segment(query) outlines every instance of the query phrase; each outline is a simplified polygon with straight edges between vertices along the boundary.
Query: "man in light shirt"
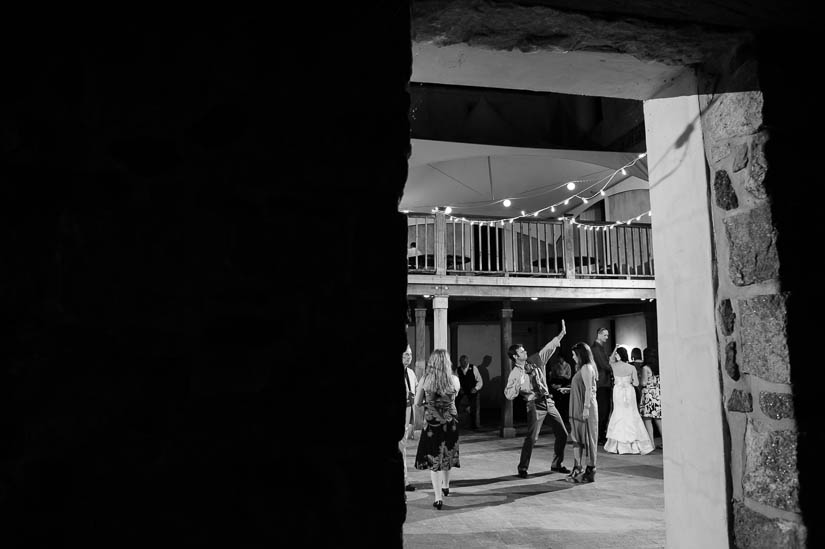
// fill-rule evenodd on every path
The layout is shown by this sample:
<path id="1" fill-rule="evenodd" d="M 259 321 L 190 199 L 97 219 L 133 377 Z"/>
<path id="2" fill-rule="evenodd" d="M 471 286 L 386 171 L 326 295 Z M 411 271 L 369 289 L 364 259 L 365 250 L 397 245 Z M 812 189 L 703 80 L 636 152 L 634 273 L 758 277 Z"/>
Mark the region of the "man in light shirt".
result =
<path id="1" fill-rule="evenodd" d="M 505 397 L 511 401 L 520 394 L 526 401 L 528 424 L 528 431 L 523 444 L 519 463 L 517 468 L 519 477 L 526 478 L 533 448 L 538 438 L 544 419 L 549 416 L 551 420 L 555 439 L 554 450 L 554 458 L 551 465 L 551 471 L 569 473 L 568 469 L 563 466 L 564 452 L 568 434 L 561 416 L 551 398 L 543 368 L 558 347 L 566 331 L 565 323 L 562 319 L 560 333 L 545 345 L 537 355 L 538 365 L 529 361 L 527 353 L 522 344 L 514 344 L 509 347 L 508 354 L 514 365 L 504 390 Z"/>
<path id="2" fill-rule="evenodd" d="M 402 360 L 405 378 L 405 383 L 407 394 L 407 399 L 405 415 L 405 423 L 404 434 L 402 438 L 399 442 L 399 448 L 402 454 L 404 469 L 404 482 L 406 491 L 414 491 L 415 487 L 409 483 L 408 476 L 407 458 L 406 447 L 412 433 L 414 424 L 414 411 L 413 400 L 416 392 L 417 378 L 414 371 L 409 367 L 412 361 L 412 355 L 410 346 L 408 344 L 402 356 Z"/>

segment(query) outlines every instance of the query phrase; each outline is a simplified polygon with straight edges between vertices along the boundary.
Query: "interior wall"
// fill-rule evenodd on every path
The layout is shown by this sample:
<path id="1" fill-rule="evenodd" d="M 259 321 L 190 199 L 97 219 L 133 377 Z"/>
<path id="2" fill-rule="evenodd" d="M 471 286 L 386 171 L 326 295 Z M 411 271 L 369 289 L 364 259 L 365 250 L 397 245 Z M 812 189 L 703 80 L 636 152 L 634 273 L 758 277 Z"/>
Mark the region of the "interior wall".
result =
<path id="1" fill-rule="evenodd" d="M 610 195 L 604 200 L 605 204 L 606 219 L 610 221 L 625 221 L 629 219 L 645 213 L 650 210 L 650 203 L 649 192 L 646 190 L 631 190 Z M 639 222 L 646 222 L 650 219 L 646 215 Z"/>
<path id="2" fill-rule="evenodd" d="M 625 348 L 630 356 L 632 349 L 636 347 L 643 351 L 648 346 L 647 339 L 646 321 L 643 313 L 619 316 L 614 319 L 614 328 L 615 332 L 614 341 L 619 345 Z"/>

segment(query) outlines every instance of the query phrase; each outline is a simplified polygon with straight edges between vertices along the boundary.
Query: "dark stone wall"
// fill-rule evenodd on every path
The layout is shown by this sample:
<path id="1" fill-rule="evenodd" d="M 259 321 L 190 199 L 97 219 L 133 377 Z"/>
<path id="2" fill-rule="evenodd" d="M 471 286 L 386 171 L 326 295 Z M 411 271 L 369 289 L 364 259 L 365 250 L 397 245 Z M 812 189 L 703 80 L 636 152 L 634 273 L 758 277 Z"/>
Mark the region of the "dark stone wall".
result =
<path id="1" fill-rule="evenodd" d="M 384 2 L 354 10 L 294 10 L 281 18 L 163 16 L 19 22 L 2 37 L 3 51 L 16 52 L 5 62 L 0 103 L 0 508 L 3 544 L 61 547 L 71 542 L 146 546 L 163 541 L 188 544 L 330 546 L 400 547 L 405 506 L 397 441 L 403 430 L 403 384 L 399 360 L 405 344 L 405 223 L 396 208 L 406 177 L 409 142 L 407 82 L 411 71 L 408 5 Z"/>

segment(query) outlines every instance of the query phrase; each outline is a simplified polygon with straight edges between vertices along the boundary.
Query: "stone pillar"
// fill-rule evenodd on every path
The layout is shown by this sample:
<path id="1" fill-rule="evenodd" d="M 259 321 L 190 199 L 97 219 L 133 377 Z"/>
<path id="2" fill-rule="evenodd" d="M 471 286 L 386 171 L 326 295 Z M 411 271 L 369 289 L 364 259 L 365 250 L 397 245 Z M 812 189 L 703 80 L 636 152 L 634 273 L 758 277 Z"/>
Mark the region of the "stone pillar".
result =
<path id="1" fill-rule="evenodd" d="M 512 317 L 513 311 L 510 307 L 510 303 L 507 299 L 503 304 L 501 312 L 501 340 L 502 344 L 501 361 L 502 381 L 501 385 L 502 393 L 499 397 L 502 403 L 501 412 L 502 421 L 500 431 L 500 437 L 505 438 L 511 438 L 515 437 L 516 432 L 513 426 L 513 402 L 505 398 L 503 394 L 503 390 L 507 383 L 511 370 L 511 362 L 507 352 L 509 347 L 512 343 Z"/>
<path id="2" fill-rule="evenodd" d="M 656 277 L 658 336 L 662 397 L 666 532 L 669 547 L 682 547 L 683 540 L 690 540 L 690 547 L 729 547 L 727 475 L 722 418 L 716 403 L 721 401 L 714 308 L 714 295 L 712 237 L 702 136 L 699 124 L 699 103 L 697 95 L 645 101 L 644 106 L 653 230 L 657 252 Z"/>
<path id="3" fill-rule="evenodd" d="M 433 299 L 433 349 L 448 349 L 448 332 L 449 328 L 447 320 L 448 296 L 445 295 L 441 296 L 435 296 Z"/>
<path id="4" fill-rule="evenodd" d="M 445 242 L 446 234 L 446 217 L 443 211 L 438 211 L 435 215 L 434 250 L 435 267 L 437 275 L 446 275 L 446 246 Z M 447 348 L 437 346 L 434 348 Z"/>
<path id="5" fill-rule="evenodd" d="M 414 367 L 417 378 L 421 379 L 423 376 L 427 359 L 426 340 L 426 308 L 422 307 L 415 307 L 415 332 Z"/>

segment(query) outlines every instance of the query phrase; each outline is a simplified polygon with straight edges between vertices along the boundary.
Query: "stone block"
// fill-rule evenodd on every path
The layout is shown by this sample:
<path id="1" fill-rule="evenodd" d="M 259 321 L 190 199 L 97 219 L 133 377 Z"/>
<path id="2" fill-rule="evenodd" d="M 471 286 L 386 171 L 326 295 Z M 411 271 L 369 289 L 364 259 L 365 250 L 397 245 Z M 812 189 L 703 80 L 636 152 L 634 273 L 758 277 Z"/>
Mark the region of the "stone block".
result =
<path id="1" fill-rule="evenodd" d="M 732 163 L 732 171 L 735 173 L 740 171 L 745 168 L 748 164 L 749 160 L 748 155 L 748 151 L 749 147 L 747 143 L 742 143 L 736 147 L 736 149 L 734 152 L 734 157 Z"/>
<path id="2" fill-rule="evenodd" d="M 741 412 L 752 412 L 753 409 L 752 404 L 752 395 L 748 392 L 737 389 L 734 389 L 728 399 L 727 406 L 728 411 Z"/>
<path id="3" fill-rule="evenodd" d="M 761 391 L 759 394 L 759 399 L 760 407 L 764 414 L 774 420 L 780 420 L 784 418 L 794 418 L 794 413 L 793 396 L 789 393 L 781 393 Z"/>
<path id="4" fill-rule="evenodd" d="M 789 521 L 768 517 L 749 508 L 739 501 L 734 501 L 733 510 L 735 546 L 744 549 L 773 549 L 777 548 L 802 549 L 806 546 L 806 530 L 804 525 Z"/>
<path id="5" fill-rule="evenodd" d="M 739 362 L 742 371 L 775 383 L 790 383 L 790 371 L 787 338 L 786 294 L 775 294 L 740 300 L 738 309 L 740 314 L 739 337 L 741 356 Z"/>
<path id="6" fill-rule="evenodd" d="M 708 152 L 712 163 L 715 164 L 721 160 L 727 157 L 731 154 L 731 145 L 727 142 L 722 142 L 720 143 L 713 143 L 709 148 Z"/>
<path id="7" fill-rule="evenodd" d="M 790 430 L 772 430 L 749 419 L 745 434 L 745 464 L 743 478 L 743 494 L 747 497 L 769 506 L 792 512 L 799 512 L 799 482 L 797 466 L 797 432 Z"/>
<path id="8" fill-rule="evenodd" d="M 721 322 L 720 323 L 724 335 L 728 336 L 733 333 L 734 325 L 736 316 L 732 308 L 732 305 L 730 299 L 723 299 L 718 306 L 718 310 Z"/>
<path id="9" fill-rule="evenodd" d="M 731 138 L 751 135 L 757 132 L 762 124 L 762 116 L 763 98 L 761 92 L 751 91 L 749 92 L 725 93 L 714 97 L 714 102 L 706 112 L 701 121 L 712 141 L 720 141 Z"/>
<path id="10" fill-rule="evenodd" d="M 767 163 L 765 157 L 764 148 L 767 141 L 767 134 L 763 132 L 756 135 L 752 140 L 750 146 L 750 153 L 751 163 L 749 175 L 744 185 L 745 189 L 755 197 L 760 199 L 764 199 L 768 196 L 764 185 L 764 181 L 767 170 Z"/>
<path id="11" fill-rule="evenodd" d="M 732 341 L 727 343 L 725 351 L 725 369 L 728 375 L 736 382 L 740 377 L 740 373 L 739 366 L 736 360 L 736 341 Z"/>
<path id="12" fill-rule="evenodd" d="M 730 178 L 725 170 L 720 170 L 716 172 L 714 180 L 714 192 L 716 205 L 721 208 L 727 211 L 733 209 L 738 208 L 738 200 L 734 189 L 731 182 Z"/>
<path id="13" fill-rule="evenodd" d="M 778 276 L 779 268 L 779 262 L 776 249 L 776 234 L 768 206 L 763 206 L 743 213 L 731 216 L 724 220 L 726 232 L 730 247 L 729 262 L 729 274 L 733 283 L 739 286 L 743 286 L 772 279 Z"/>

